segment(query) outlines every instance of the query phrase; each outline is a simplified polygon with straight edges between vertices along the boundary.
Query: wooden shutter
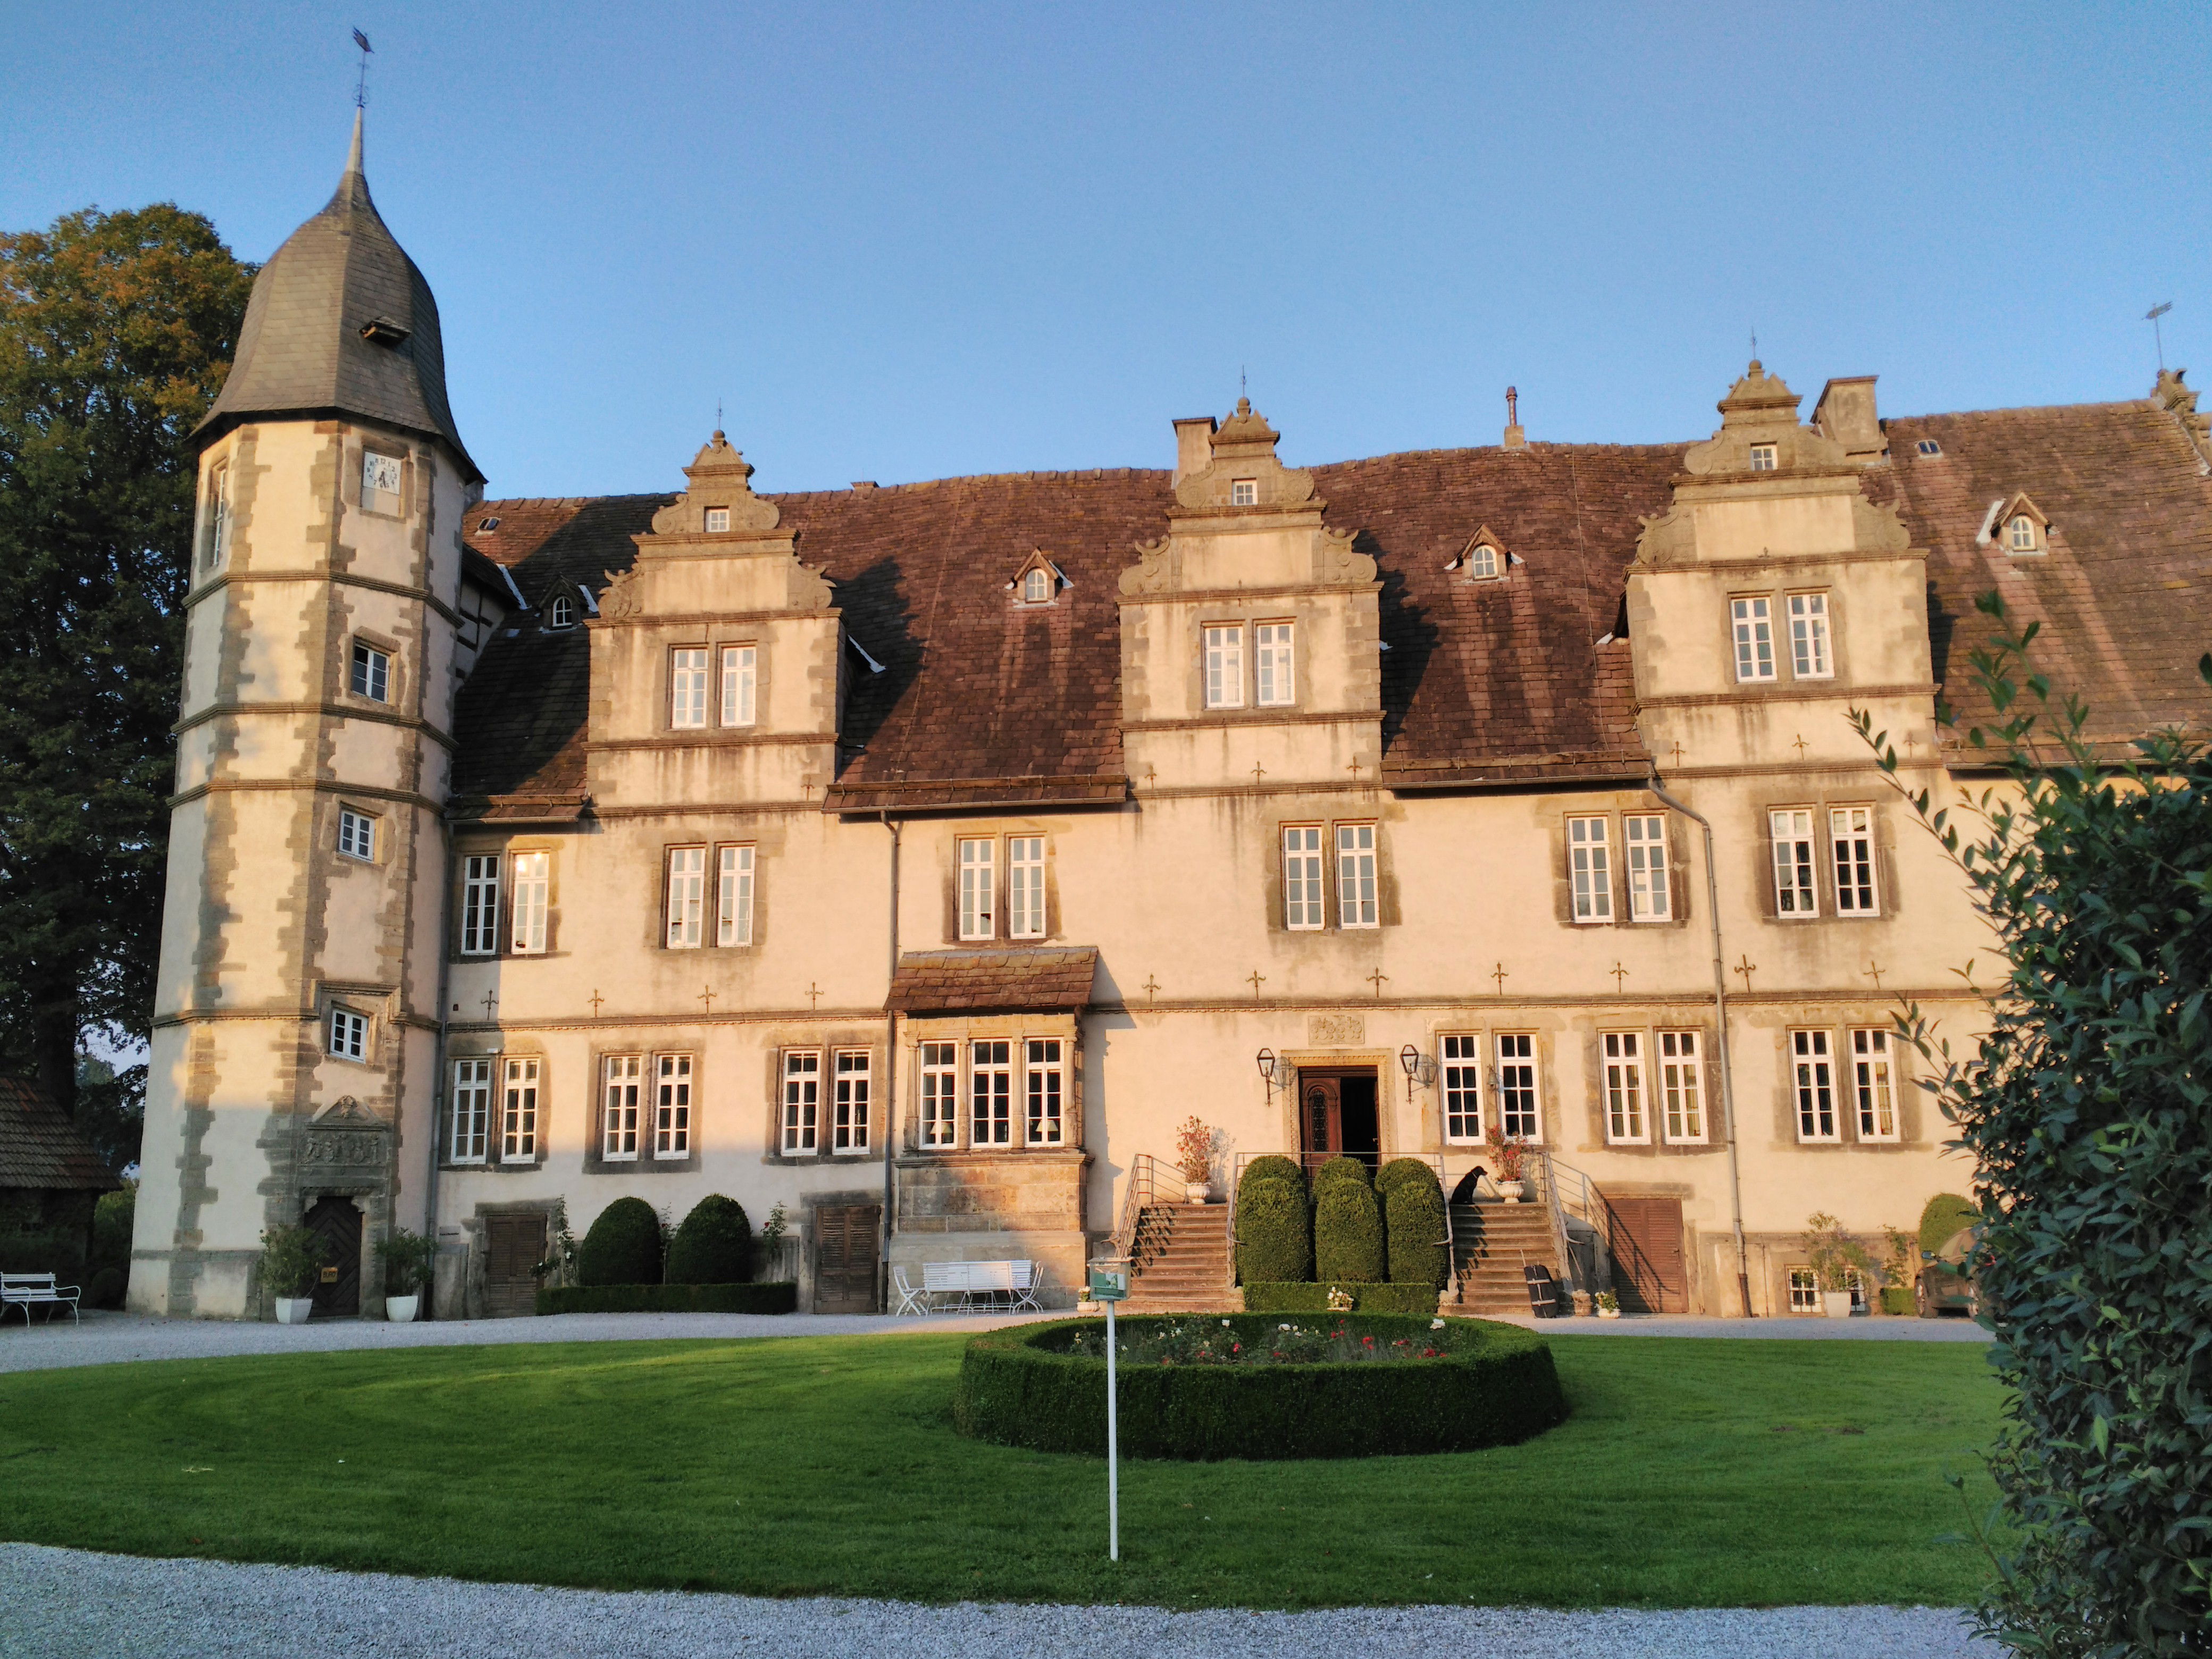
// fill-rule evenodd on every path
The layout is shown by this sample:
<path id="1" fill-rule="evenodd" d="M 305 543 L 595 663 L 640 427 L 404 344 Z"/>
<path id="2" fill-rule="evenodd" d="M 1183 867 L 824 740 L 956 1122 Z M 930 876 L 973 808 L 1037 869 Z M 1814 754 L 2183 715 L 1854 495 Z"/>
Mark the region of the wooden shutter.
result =
<path id="1" fill-rule="evenodd" d="M 1683 1244 L 1682 1206 L 1680 1199 L 1651 1197 L 1608 1197 L 1604 1200 L 1614 1269 L 1614 1287 L 1624 1311 L 1687 1312 L 1686 1276 Z"/>

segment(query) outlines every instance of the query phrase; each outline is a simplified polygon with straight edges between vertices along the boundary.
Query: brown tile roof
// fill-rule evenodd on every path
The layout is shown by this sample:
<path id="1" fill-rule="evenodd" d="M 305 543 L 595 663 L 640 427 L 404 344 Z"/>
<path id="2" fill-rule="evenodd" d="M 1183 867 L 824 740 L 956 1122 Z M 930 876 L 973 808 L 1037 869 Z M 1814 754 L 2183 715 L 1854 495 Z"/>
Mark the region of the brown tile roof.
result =
<path id="1" fill-rule="evenodd" d="M 885 1005 L 888 1011 L 911 1013 L 1078 1010 L 1090 1002 L 1098 951 L 1094 947 L 1043 950 L 975 950 L 902 953 Z"/>
<path id="2" fill-rule="evenodd" d="M 0 1189 L 113 1190 L 121 1184 L 59 1109 L 31 1082 L 0 1077 Z"/>

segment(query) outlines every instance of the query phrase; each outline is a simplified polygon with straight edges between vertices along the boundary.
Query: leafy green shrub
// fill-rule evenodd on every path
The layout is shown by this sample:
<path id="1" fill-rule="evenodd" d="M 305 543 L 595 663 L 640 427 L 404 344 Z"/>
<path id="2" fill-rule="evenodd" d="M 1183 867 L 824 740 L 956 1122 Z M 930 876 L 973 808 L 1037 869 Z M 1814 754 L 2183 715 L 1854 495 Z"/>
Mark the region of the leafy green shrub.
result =
<path id="1" fill-rule="evenodd" d="M 1966 733 L 1970 748 L 1996 751 L 2007 781 L 1956 809 L 1934 810 L 1924 789 L 1910 799 L 1956 862 L 1998 939 L 2008 972 L 1982 1000 L 1988 1029 L 1976 1052 L 1955 1058 L 1917 1007 L 1904 1020 L 1960 1146 L 1975 1158 L 1981 1317 L 1996 1335 L 1991 1362 L 2010 1394 L 1990 1462 L 2006 1522 L 1997 1581 L 1977 1613 L 1982 1629 L 2022 1653 L 2154 1659 L 2203 1652 L 2212 1622 L 2212 1535 L 2203 1495 L 2212 1488 L 2205 1407 L 2212 1309 L 2203 1254 L 2212 1229 L 2212 1146 L 2205 1079 L 2212 1075 L 2212 755 L 2199 736 L 2167 732 L 2136 742 L 2137 758 L 2116 763 L 2078 699 L 2057 697 L 2027 658 L 2035 625 L 2013 632 L 1992 594 L 1978 603 L 2001 626 L 1993 644 L 1971 653 L 1972 677 L 2003 724 Z M 1854 719 L 1893 775 L 1898 756 L 1863 713 Z"/>
<path id="2" fill-rule="evenodd" d="M 1328 1297 L 1331 1290 L 1341 1290 L 1352 1295 L 1355 1313 L 1431 1316 L 1439 1301 L 1437 1287 L 1419 1284 L 1330 1282 L 1247 1282 L 1243 1288 L 1245 1311 L 1251 1313 L 1328 1313 Z"/>
<path id="3" fill-rule="evenodd" d="M 1249 1170 L 1238 1185 L 1236 1215 L 1238 1276 L 1243 1281 L 1307 1279 L 1312 1271 L 1311 1221 L 1302 1181 L 1288 1180 L 1272 1174 L 1255 1179 Z"/>
<path id="4" fill-rule="evenodd" d="M 1441 1288 L 1449 1279 L 1450 1259 L 1443 1191 L 1434 1168 L 1419 1158 L 1397 1158 L 1384 1165 L 1376 1182 L 1382 1208 L 1387 1247 L 1388 1276 L 1392 1282 Z"/>
<path id="5" fill-rule="evenodd" d="M 303 1224 L 292 1224 L 265 1230 L 262 1235 L 264 1250 L 262 1261 L 263 1284 L 271 1296 L 289 1299 L 309 1297 L 325 1258 L 326 1247 L 322 1237 Z"/>
<path id="6" fill-rule="evenodd" d="M 418 1294 L 429 1285 L 437 1249 L 435 1237 L 415 1233 L 400 1226 L 376 1243 L 375 1255 L 384 1273 L 386 1294 L 393 1297 Z"/>
<path id="7" fill-rule="evenodd" d="M 1978 1212 L 1970 1200 L 1957 1194 L 1940 1194 L 1931 1198 L 1924 1207 L 1918 1228 L 1919 1249 L 1932 1255 L 1941 1250 L 1960 1231 L 1979 1219 Z"/>
<path id="8" fill-rule="evenodd" d="M 678 1228 L 668 1249 L 665 1278 L 672 1285 L 726 1285 L 744 1282 L 750 1277 L 752 1240 L 750 1221 L 739 1203 L 719 1194 L 703 1197 Z"/>
<path id="9" fill-rule="evenodd" d="M 659 1217 L 641 1198 L 623 1197 L 611 1204 L 593 1221 L 580 1249 L 578 1278 L 582 1286 L 659 1284 L 662 1279 L 662 1239 Z"/>
<path id="10" fill-rule="evenodd" d="M 1316 1278 L 1324 1281 L 1382 1282 L 1386 1279 L 1385 1248 L 1380 1209 L 1375 1194 L 1365 1182 L 1364 1168 L 1358 1181 L 1340 1176 L 1317 1182 L 1314 1226 Z"/>
<path id="11" fill-rule="evenodd" d="M 1444 1349 L 1439 1358 L 1392 1364 L 1289 1364 L 1260 1367 L 1179 1364 L 1123 1369 L 1117 1387 L 1121 1451 L 1135 1457 L 1269 1459 L 1364 1456 L 1467 1449 L 1522 1441 L 1563 1421 L 1568 1413 L 1547 1345 L 1533 1333 L 1486 1322 L 1453 1321 L 1439 1334 L 1425 1320 L 1353 1315 L 1341 1322 L 1356 1334 L 1373 1334 L 1379 1344 L 1402 1338 Z M 1103 1455 L 1106 1403 L 1104 1361 L 1065 1352 L 1078 1329 L 1097 1328 L 1099 1322 L 1056 1322 L 988 1332 L 968 1344 L 953 1401 L 955 1426 L 969 1437 L 1040 1449 Z M 1264 1340 L 1278 1322 L 1249 1314 L 1231 1318 L 1230 1334 L 1239 1340 Z M 1140 1316 L 1121 1322 L 1127 1331 L 1161 1322 Z"/>
<path id="12" fill-rule="evenodd" d="M 542 1288 L 536 1293 L 536 1312 L 541 1316 L 575 1313 L 688 1312 L 787 1314 L 796 1310 L 796 1285 L 791 1280 L 735 1284 L 642 1284 Z"/>
<path id="13" fill-rule="evenodd" d="M 1305 1176 L 1299 1162 L 1281 1155 L 1265 1155 L 1255 1158 L 1245 1167 L 1239 1185 L 1256 1180 L 1280 1180 L 1294 1185 L 1303 1194 L 1306 1188 Z"/>
<path id="14" fill-rule="evenodd" d="M 1312 1175 L 1311 1190 L 1316 1205 L 1325 1188 L 1339 1181 L 1355 1181 L 1360 1186 L 1371 1190 L 1373 1183 L 1368 1167 L 1363 1160 L 1341 1155 L 1328 1159 L 1318 1166 Z"/>
<path id="15" fill-rule="evenodd" d="M 1884 1286 L 1880 1292 L 1881 1305 L 1884 1315 L 1910 1316 L 1916 1312 L 1914 1293 L 1910 1286 Z"/>

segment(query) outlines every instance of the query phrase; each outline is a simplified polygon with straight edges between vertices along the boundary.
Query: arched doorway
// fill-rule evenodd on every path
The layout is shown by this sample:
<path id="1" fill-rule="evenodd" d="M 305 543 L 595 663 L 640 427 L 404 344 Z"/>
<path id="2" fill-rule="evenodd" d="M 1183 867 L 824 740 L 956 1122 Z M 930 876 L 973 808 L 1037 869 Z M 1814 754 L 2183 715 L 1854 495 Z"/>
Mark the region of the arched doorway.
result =
<path id="1" fill-rule="evenodd" d="M 359 1315 L 363 1217 L 360 1209 L 348 1198 L 332 1194 L 319 1199 L 307 1212 L 303 1223 L 322 1240 L 324 1264 L 313 1292 L 313 1315 L 324 1317 L 352 1316 Z"/>

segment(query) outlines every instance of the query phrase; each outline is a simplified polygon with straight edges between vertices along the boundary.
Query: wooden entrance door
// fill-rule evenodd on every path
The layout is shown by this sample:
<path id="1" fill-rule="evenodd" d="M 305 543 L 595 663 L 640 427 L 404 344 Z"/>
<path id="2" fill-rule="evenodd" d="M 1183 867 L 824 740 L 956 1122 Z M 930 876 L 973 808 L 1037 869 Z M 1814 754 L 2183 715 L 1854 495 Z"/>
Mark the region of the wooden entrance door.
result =
<path id="1" fill-rule="evenodd" d="M 535 1312 L 538 1282 L 535 1268 L 547 1255 L 547 1218 L 543 1212 L 491 1214 L 485 1218 L 485 1270 L 483 1285 L 483 1313 L 486 1317 L 526 1316 Z"/>
<path id="2" fill-rule="evenodd" d="M 1686 1276 L 1683 1243 L 1682 1207 L 1680 1199 L 1655 1197 L 1609 1197 L 1605 1200 L 1609 1239 L 1614 1266 L 1614 1287 L 1623 1310 L 1654 1312 L 1687 1312 Z"/>
<path id="3" fill-rule="evenodd" d="M 1341 1079 L 1338 1074 L 1301 1073 L 1300 1135 L 1304 1167 L 1310 1171 L 1342 1151 L 1342 1100 Z"/>
<path id="4" fill-rule="evenodd" d="M 814 1311 L 820 1313 L 866 1313 L 875 1311 L 880 1205 L 823 1206 L 816 1214 Z"/>
<path id="5" fill-rule="evenodd" d="M 322 1241 L 324 1263 L 312 1293 L 313 1315 L 326 1317 L 358 1316 L 360 1310 L 360 1287 L 363 1218 L 361 1211 L 348 1198 L 326 1194 L 308 1211 L 303 1222 Z"/>

